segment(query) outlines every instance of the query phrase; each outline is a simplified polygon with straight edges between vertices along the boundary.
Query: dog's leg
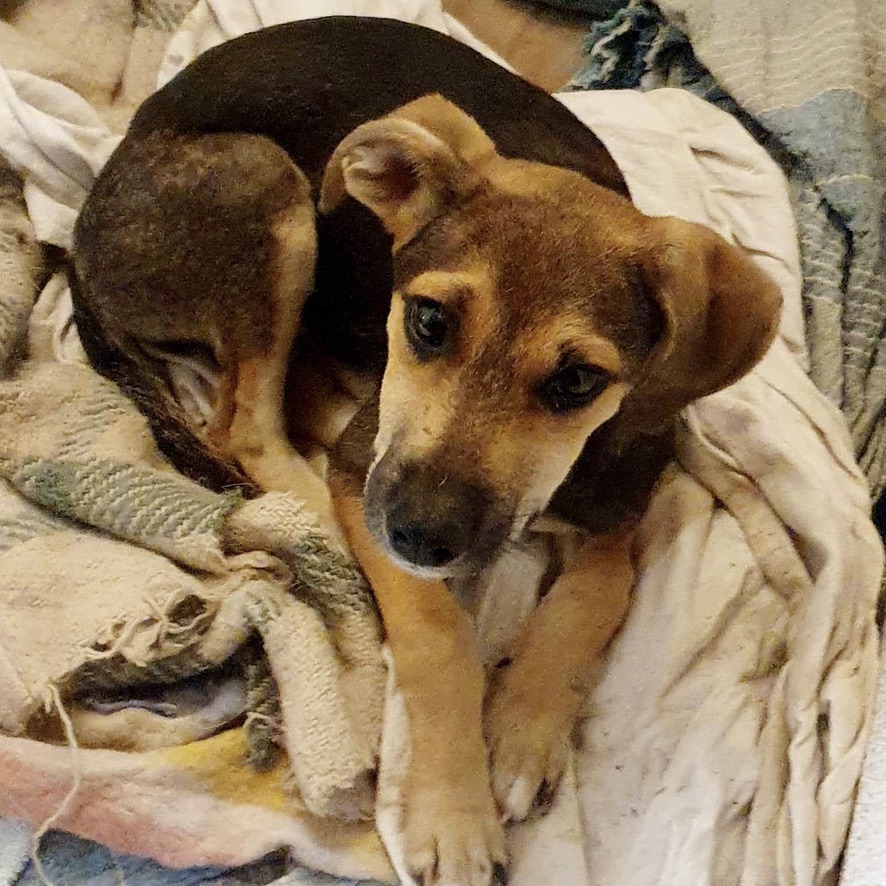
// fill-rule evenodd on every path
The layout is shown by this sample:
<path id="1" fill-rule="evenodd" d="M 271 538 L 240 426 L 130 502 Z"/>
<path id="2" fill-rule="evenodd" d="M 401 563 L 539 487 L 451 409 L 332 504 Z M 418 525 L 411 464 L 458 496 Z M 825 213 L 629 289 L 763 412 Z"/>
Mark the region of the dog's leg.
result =
<path id="1" fill-rule="evenodd" d="M 404 824 L 408 866 L 422 884 L 458 884 L 462 886 L 489 886 L 495 864 L 503 862 L 503 835 L 490 788 L 481 724 L 484 677 L 472 625 L 442 582 L 419 578 L 398 568 L 377 544 L 364 523 L 362 497 L 341 477 L 335 474 L 330 480 L 339 520 L 353 552 L 371 584 L 380 608 L 388 642 L 395 663 L 397 681 L 408 711 L 411 752 Z"/>
<path id="2" fill-rule="evenodd" d="M 328 527 L 334 526 L 331 501 L 326 484 L 288 441 L 283 411 L 286 376 L 292 345 L 298 329 L 303 306 L 312 288 L 317 246 L 312 204 L 306 194 L 295 199 L 287 211 L 279 215 L 272 225 L 275 247 L 273 260 L 274 276 L 271 298 L 274 315 L 271 340 L 264 351 L 238 360 L 231 370 L 232 386 L 228 424 L 220 429 L 225 438 L 223 446 L 240 463 L 247 475 L 264 489 L 291 492 L 304 500 L 310 511 Z"/>
<path id="3" fill-rule="evenodd" d="M 563 571 L 531 617 L 518 639 L 509 665 L 502 667 L 493 681 L 486 704 L 485 729 L 490 748 L 493 791 L 499 805 L 512 820 L 524 820 L 535 804 L 544 805 L 551 800 L 566 762 L 573 728 L 597 661 L 626 615 L 634 578 L 630 556 L 631 532 L 595 538 L 582 535 L 566 553 Z"/>

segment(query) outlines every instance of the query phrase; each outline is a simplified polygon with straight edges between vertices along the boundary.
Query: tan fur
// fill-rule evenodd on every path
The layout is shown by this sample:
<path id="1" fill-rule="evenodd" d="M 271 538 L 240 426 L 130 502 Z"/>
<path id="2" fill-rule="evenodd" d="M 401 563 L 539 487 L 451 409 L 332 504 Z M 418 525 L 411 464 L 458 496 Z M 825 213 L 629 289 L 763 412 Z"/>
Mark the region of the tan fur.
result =
<path id="1" fill-rule="evenodd" d="M 485 746 L 480 728 L 485 680 L 471 624 L 442 581 L 420 578 L 398 567 L 381 549 L 367 528 L 359 491 L 333 476 L 332 490 L 343 531 L 373 588 L 384 619 L 388 644 L 393 652 L 398 686 L 406 703 L 410 732 L 410 766 L 406 792 L 405 837 L 409 866 L 424 883 L 488 884 L 493 863 L 504 861 L 503 830 L 489 789 Z"/>
<path id="2" fill-rule="evenodd" d="M 627 613 L 634 576 L 630 553 L 632 533 L 627 531 L 600 538 L 569 534 L 560 538 L 565 551 L 562 573 L 532 616 L 514 647 L 512 664 L 493 682 L 487 702 L 484 722 L 491 755 L 494 794 L 500 807 L 518 820 L 527 817 L 540 789 L 549 795 L 556 786 L 566 761 L 572 729 L 588 689 L 593 663 L 599 659 Z"/>
<path id="3" fill-rule="evenodd" d="M 464 357 L 455 367 L 442 367 L 436 364 L 418 365 L 410 357 L 402 333 L 402 300 L 396 299 L 389 320 L 389 357 L 380 399 L 379 432 L 376 441 L 376 459 L 385 455 L 396 440 L 396 449 L 403 460 L 421 460 L 433 452 L 442 441 L 457 439 L 460 446 L 452 448 L 453 458 L 463 457 L 471 472 L 479 471 L 505 497 L 515 499 L 517 512 L 527 517 L 542 512 L 554 489 L 561 484 L 593 431 L 614 415 L 630 386 L 624 383 L 613 384 L 589 408 L 567 418 L 546 414 L 526 397 L 531 382 L 545 374 L 533 368 L 543 350 L 530 341 L 519 357 L 528 370 L 508 380 L 508 384 L 493 392 L 498 408 L 491 410 L 475 397 L 466 402 L 463 390 L 470 387 L 471 355 L 482 351 L 483 345 L 498 334 L 479 290 L 472 293 L 481 306 L 470 322 Z M 611 345 L 587 346 L 587 350 L 614 367 L 619 366 Z M 466 470 L 456 460 L 453 471 Z"/>
<path id="4" fill-rule="evenodd" d="M 328 526 L 334 525 L 331 499 L 325 482 L 288 440 L 285 418 L 281 408 L 290 352 L 298 327 L 303 306 L 312 288 L 317 246 L 312 203 L 302 194 L 270 223 L 275 246 L 271 258 L 272 275 L 269 295 L 274 318 L 271 336 L 263 353 L 242 358 L 228 369 L 234 380 L 230 405 L 222 400 L 218 412 L 230 417 L 229 425 L 213 427 L 215 445 L 235 458 L 250 477 L 266 490 L 297 491 L 311 511 Z"/>
<path id="5" fill-rule="evenodd" d="M 394 249 L 399 248 L 436 214 L 442 191 L 454 187 L 467 191 L 477 183 L 477 173 L 488 160 L 496 157 L 493 143 L 473 120 L 440 96 L 428 96 L 405 105 L 387 117 L 360 126 L 340 144 L 330 159 L 321 189 L 319 208 L 321 212 L 330 212 L 348 193 L 374 211 L 394 238 Z M 390 195 L 408 187 L 413 177 L 417 185 L 403 199 L 390 199 Z M 410 161 L 401 164 L 389 163 L 393 159 Z M 387 166 L 382 176 L 377 172 Z"/>

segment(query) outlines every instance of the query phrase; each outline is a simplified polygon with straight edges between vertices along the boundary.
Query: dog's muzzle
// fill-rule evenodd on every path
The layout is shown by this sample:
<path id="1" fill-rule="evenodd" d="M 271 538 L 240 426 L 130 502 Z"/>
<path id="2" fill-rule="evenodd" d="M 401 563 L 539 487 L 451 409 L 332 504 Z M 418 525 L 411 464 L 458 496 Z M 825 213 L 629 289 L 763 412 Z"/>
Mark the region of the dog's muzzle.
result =
<path id="1" fill-rule="evenodd" d="M 383 458 L 371 475 L 367 489 L 368 516 L 374 532 L 396 557 L 417 568 L 437 570 L 453 567 L 459 561 L 474 560 L 487 532 L 486 522 L 492 509 L 493 495 L 480 484 L 459 479 L 437 468 L 416 463 L 401 463 L 395 468 Z"/>

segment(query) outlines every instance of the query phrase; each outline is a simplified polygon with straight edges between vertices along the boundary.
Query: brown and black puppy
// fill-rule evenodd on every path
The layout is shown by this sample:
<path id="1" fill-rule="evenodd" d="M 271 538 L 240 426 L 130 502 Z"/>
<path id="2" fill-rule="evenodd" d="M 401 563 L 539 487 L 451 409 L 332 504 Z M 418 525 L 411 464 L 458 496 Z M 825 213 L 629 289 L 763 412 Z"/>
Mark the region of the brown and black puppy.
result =
<path id="1" fill-rule="evenodd" d="M 287 25 L 248 35 L 205 54 L 143 106 L 86 203 L 76 229 L 73 284 L 77 317 L 90 357 L 142 403 L 168 453 L 186 470 L 217 485 L 240 478 L 303 495 L 320 516 L 334 513 L 376 593 L 410 719 L 412 749 L 405 823 L 408 863 L 425 884 L 487 884 L 504 856 L 500 817 L 521 818 L 556 784 L 590 671 L 625 615 L 632 583 L 631 528 L 670 452 L 670 427 L 682 406 L 738 380 L 762 356 L 774 335 L 781 301 L 775 288 L 746 257 L 705 228 L 678 220 L 645 217 L 632 206 L 618 170 L 598 140 L 556 101 L 468 49 L 431 31 L 393 21 L 338 18 Z M 560 570 L 488 690 L 470 621 L 446 585 L 480 575 L 506 546 L 537 531 L 551 534 Z M 367 393 L 364 407 L 345 432 L 329 411 L 331 378 Z M 335 446 L 329 486 L 317 480 L 290 439 Z"/>

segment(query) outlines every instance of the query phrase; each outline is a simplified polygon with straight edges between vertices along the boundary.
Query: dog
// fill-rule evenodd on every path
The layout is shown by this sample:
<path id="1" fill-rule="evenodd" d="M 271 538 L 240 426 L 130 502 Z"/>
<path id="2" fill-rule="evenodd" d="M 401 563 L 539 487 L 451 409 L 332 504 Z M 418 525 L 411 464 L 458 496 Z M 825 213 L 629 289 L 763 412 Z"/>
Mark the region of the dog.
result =
<path id="1" fill-rule="evenodd" d="M 83 206 L 75 230 L 71 278 L 77 324 L 92 362 L 136 398 L 173 463 L 210 486 L 246 485 L 297 492 L 341 530 L 374 590 L 409 716 L 411 751 L 404 824 L 408 867 L 422 883 L 487 886 L 505 860 L 502 819 L 523 819 L 554 791 L 592 670 L 626 616 L 634 577 L 631 552 L 634 527 L 671 452 L 674 421 L 683 407 L 738 380 L 760 360 L 775 336 L 781 301 L 775 285 L 741 252 L 701 225 L 640 214 L 604 144 L 556 100 L 467 47 L 430 30 L 396 21 L 342 17 L 292 23 L 248 34 L 203 54 L 141 107 Z M 449 588 L 478 576 L 526 533 L 546 536 L 556 557 L 542 601 L 503 660 L 487 680 L 468 612 Z M 328 484 L 307 463 L 316 451 L 330 452 Z M 343 418 L 333 406 L 359 401 Z"/>

